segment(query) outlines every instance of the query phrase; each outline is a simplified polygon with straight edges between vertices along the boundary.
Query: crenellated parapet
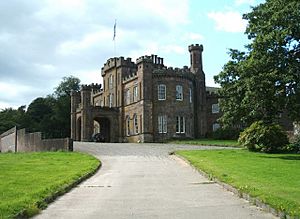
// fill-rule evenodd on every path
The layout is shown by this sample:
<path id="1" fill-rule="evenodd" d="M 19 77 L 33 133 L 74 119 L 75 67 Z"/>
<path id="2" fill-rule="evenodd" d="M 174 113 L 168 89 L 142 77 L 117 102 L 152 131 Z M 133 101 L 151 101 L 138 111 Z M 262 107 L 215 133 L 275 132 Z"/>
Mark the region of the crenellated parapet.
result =
<path id="1" fill-rule="evenodd" d="M 189 53 L 190 52 L 194 50 L 198 50 L 202 52 L 203 52 L 203 45 L 201 44 L 190 44 L 192 45 L 188 46 Z"/>
<path id="2" fill-rule="evenodd" d="M 107 71 L 113 68 L 123 67 L 134 68 L 136 67 L 136 64 L 133 62 L 132 62 L 131 58 L 126 58 L 126 59 L 123 57 L 115 57 L 107 60 L 107 61 L 104 65 L 101 70 L 102 72 L 102 76 L 104 76 Z"/>
<path id="3" fill-rule="evenodd" d="M 156 55 L 151 54 L 153 55 L 149 56 L 143 56 L 139 57 L 136 61 L 136 64 L 139 64 L 143 62 L 150 63 L 156 65 L 162 65 L 162 66 L 164 65 L 163 60 L 163 58 L 159 57 Z"/>
<path id="4" fill-rule="evenodd" d="M 182 68 L 178 68 L 168 67 L 168 68 L 164 66 L 163 68 L 159 69 L 155 69 L 153 72 L 153 77 L 182 77 L 187 78 L 191 80 L 193 80 L 195 77 L 195 75 L 189 71 L 191 70 L 186 66 L 185 66 Z"/>
<path id="5" fill-rule="evenodd" d="M 134 80 L 138 77 L 137 74 L 137 72 L 134 72 L 130 74 L 123 77 L 122 81 L 124 82 L 122 83 L 130 82 L 128 81 Z"/>

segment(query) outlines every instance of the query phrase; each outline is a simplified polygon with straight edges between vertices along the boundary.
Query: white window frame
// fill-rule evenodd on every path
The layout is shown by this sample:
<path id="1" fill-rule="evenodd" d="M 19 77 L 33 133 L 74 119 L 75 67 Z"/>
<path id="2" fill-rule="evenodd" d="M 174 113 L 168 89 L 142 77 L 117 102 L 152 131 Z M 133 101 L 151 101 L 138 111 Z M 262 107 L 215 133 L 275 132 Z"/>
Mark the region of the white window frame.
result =
<path id="1" fill-rule="evenodd" d="M 181 85 L 176 85 L 176 100 L 181 101 L 183 100 L 183 86 Z"/>
<path id="2" fill-rule="evenodd" d="M 139 133 L 138 122 L 138 117 L 135 113 L 133 120 L 133 122 L 135 134 L 138 134 Z"/>
<path id="3" fill-rule="evenodd" d="M 110 93 L 109 96 L 109 106 L 110 108 L 113 107 L 113 94 Z"/>
<path id="4" fill-rule="evenodd" d="M 176 119 L 176 133 L 184 133 L 186 132 L 186 128 L 185 125 L 186 127 L 185 117 L 181 116 L 177 116 Z"/>
<path id="5" fill-rule="evenodd" d="M 217 102 L 216 104 L 212 104 L 212 114 L 216 114 L 219 113 L 220 109 L 219 110 L 219 105 Z"/>
<path id="6" fill-rule="evenodd" d="M 164 84 L 159 84 L 158 87 L 158 100 L 166 100 L 166 85 Z"/>
<path id="7" fill-rule="evenodd" d="M 133 87 L 133 100 L 135 103 L 138 99 L 138 86 L 137 85 Z"/>
<path id="8" fill-rule="evenodd" d="M 159 116 L 158 117 L 158 132 L 161 133 L 167 133 L 167 116 L 165 115 L 161 115 Z"/>
<path id="9" fill-rule="evenodd" d="M 125 93 L 125 99 L 126 105 L 130 104 L 130 98 L 131 94 L 130 93 L 130 89 L 127 89 Z"/>

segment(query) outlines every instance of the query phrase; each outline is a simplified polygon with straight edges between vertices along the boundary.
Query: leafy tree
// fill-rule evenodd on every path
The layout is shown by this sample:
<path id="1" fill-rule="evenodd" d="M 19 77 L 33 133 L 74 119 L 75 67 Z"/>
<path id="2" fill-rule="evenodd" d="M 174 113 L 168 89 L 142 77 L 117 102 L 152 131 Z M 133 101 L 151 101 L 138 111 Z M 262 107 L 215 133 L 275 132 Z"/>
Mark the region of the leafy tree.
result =
<path id="1" fill-rule="evenodd" d="M 63 79 L 60 83 L 55 89 L 54 94 L 55 97 L 59 98 L 63 96 L 70 96 L 72 90 L 77 91 L 79 91 L 80 87 L 80 79 L 77 78 L 73 76 L 68 76 L 70 77 L 63 77 Z"/>
<path id="2" fill-rule="evenodd" d="M 29 124 L 29 120 L 30 120 L 26 115 L 25 110 L 25 106 L 22 106 L 17 109 L 7 108 L 3 110 L 0 111 L 0 134 L 6 131 L 15 126 L 22 128 L 26 127 L 27 124 Z"/>
<path id="3" fill-rule="evenodd" d="M 226 126 L 232 126 L 236 123 L 247 127 L 255 121 L 261 120 L 265 123 L 269 124 L 276 122 L 281 112 L 287 111 L 291 119 L 296 121 L 300 121 L 300 18 L 300 0 L 267 0 L 265 3 L 253 8 L 251 12 L 244 15 L 244 19 L 248 20 L 249 23 L 245 32 L 251 41 L 247 47 L 247 52 L 242 52 L 235 50 L 230 50 L 231 60 L 225 64 L 221 73 L 215 77 L 215 81 L 221 85 L 220 94 L 224 99 L 220 102 L 224 114 L 220 121 Z"/>

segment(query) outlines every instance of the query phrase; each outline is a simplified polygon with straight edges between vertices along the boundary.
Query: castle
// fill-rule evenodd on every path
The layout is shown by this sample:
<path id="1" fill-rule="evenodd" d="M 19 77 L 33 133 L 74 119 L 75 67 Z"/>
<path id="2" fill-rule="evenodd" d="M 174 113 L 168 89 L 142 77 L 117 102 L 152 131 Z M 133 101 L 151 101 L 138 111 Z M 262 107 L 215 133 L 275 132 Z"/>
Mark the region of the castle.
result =
<path id="1" fill-rule="evenodd" d="M 188 46 L 190 54 L 190 67 L 185 66 L 181 69 L 164 66 L 164 59 L 156 55 L 144 56 L 137 59 L 135 63 L 129 58 L 125 59 L 122 57 L 109 59 L 102 68 L 103 86 L 100 84 L 82 85 L 80 92 L 72 92 L 71 97 L 71 138 L 77 141 L 91 141 L 93 134 L 100 132 L 106 142 L 162 142 L 169 139 L 180 138 L 201 138 L 219 127 L 217 120 L 220 115 L 217 96 L 214 88 L 206 87 L 202 61 L 203 46 L 198 44 Z"/>

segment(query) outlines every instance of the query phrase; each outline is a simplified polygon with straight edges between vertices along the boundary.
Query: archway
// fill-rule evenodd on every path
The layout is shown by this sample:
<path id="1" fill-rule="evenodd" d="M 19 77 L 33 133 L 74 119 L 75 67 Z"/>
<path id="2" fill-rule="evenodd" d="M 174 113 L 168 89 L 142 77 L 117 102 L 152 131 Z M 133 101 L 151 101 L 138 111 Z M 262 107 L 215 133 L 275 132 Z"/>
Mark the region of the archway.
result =
<path id="1" fill-rule="evenodd" d="M 111 140 L 111 130 L 110 132 L 111 127 L 110 120 L 108 118 L 104 117 L 98 117 L 94 119 L 94 134 L 100 133 L 101 137 L 101 141 L 106 142 L 110 142 Z"/>

